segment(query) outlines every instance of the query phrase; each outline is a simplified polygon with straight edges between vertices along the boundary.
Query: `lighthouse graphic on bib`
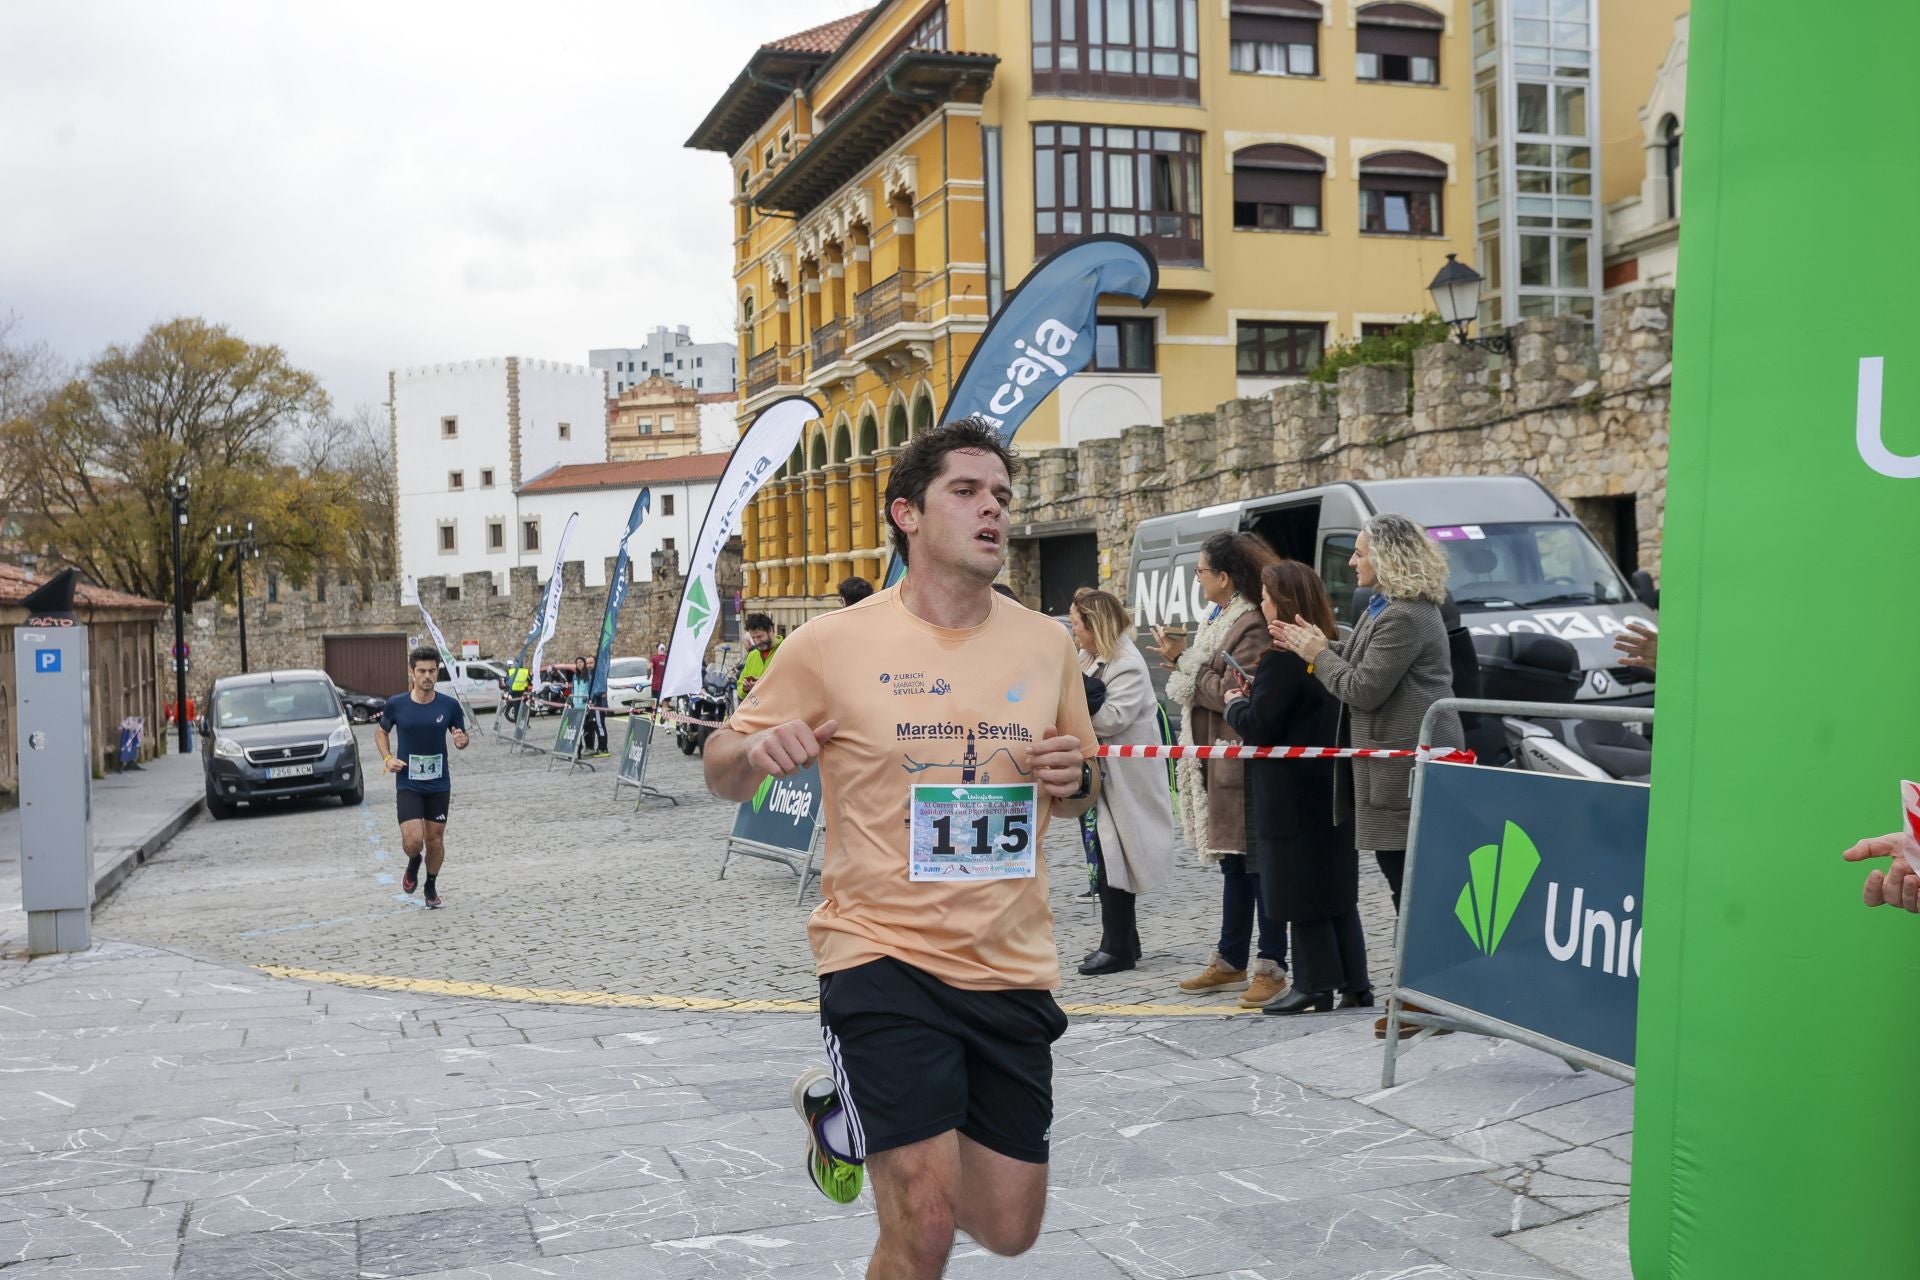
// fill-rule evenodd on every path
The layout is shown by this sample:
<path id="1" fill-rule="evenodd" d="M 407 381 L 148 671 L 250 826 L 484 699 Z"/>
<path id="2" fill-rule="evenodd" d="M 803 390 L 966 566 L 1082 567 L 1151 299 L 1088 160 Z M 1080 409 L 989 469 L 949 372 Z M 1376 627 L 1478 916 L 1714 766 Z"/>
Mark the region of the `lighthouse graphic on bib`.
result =
<path id="1" fill-rule="evenodd" d="M 976 781 L 977 767 L 977 758 L 976 741 L 974 733 L 970 731 L 967 736 L 965 751 L 962 763 L 962 783 L 972 783 Z"/>

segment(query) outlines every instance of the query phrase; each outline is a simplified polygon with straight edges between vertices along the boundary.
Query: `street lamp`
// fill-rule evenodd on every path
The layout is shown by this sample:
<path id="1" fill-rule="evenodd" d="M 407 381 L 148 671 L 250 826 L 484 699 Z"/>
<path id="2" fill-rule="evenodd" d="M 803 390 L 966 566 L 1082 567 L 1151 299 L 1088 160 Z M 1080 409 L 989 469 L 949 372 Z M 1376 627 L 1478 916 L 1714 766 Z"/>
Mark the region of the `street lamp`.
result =
<path id="1" fill-rule="evenodd" d="M 254 538 L 254 523 L 248 521 L 243 532 L 236 535 L 235 526 L 231 524 L 220 525 L 216 530 L 215 547 L 220 550 L 236 548 L 236 576 L 239 619 L 239 647 L 241 670 L 244 675 L 248 670 L 248 658 L 245 613 L 244 576 L 245 561 L 259 558 L 259 551 Z"/>
<path id="2" fill-rule="evenodd" d="M 188 517 L 189 486 L 185 479 L 175 481 L 169 495 L 170 499 L 175 586 L 174 595 L 174 661 L 176 676 L 176 716 L 179 752 L 186 754 L 191 751 L 190 730 L 187 718 L 183 620 L 185 580 L 182 550 L 182 532 Z"/>
<path id="3" fill-rule="evenodd" d="M 1501 333 L 1475 339 L 1468 336 L 1468 328 L 1478 312 L 1482 275 L 1469 266 L 1458 262 L 1456 254 L 1448 253 L 1445 263 L 1428 287 L 1441 320 L 1454 329 L 1457 341 L 1464 347 L 1483 350 L 1502 355 L 1511 355 L 1511 341 L 1508 335 Z"/>

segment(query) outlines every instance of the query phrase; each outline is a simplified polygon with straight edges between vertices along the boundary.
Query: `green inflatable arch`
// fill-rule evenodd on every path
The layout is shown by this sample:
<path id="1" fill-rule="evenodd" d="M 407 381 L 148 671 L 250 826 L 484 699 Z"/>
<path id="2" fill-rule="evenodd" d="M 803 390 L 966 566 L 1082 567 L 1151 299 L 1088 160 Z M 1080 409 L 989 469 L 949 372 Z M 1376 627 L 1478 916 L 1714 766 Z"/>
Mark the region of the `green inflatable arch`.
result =
<path id="1" fill-rule="evenodd" d="M 1841 849 L 1899 825 L 1899 779 L 1920 776 L 1920 152 L 1912 50 L 1920 46 L 1920 3 L 1866 0 L 1829 10 L 1762 0 L 1715 0 L 1692 12 L 1673 424 L 1665 540 L 1658 732 L 1647 870 L 1631 1220 L 1634 1275 L 1655 1278 L 1920 1277 L 1920 917 L 1859 904 L 1864 868 L 1841 863 Z"/>

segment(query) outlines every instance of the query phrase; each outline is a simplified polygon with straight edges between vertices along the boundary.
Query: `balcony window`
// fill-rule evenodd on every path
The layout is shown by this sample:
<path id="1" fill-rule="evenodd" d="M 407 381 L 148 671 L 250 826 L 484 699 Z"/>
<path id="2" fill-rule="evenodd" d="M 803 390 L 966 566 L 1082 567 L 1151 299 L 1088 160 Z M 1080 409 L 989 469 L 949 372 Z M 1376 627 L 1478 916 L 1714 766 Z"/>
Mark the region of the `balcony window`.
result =
<path id="1" fill-rule="evenodd" d="M 1165 266 L 1200 266 L 1203 262 L 1201 187 L 1201 135 L 1195 132 L 1060 124 L 1034 125 L 1036 251 L 1047 253 L 1087 235 L 1109 232 L 1135 236 L 1147 243 Z"/>
<path id="2" fill-rule="evenodd" d="M 1030 0 L 1033 80 L 1035 93 L 1198 102 L 1199 76 L 1197 0 Z"/>
<path id="3" fill-rule="evenodd" d="M 1362 81 L 1437 85 L 1441 39 L 1445 24 L 1441 15 L 1420 5 L 1393 3 L 1367 5 L 1358 12 L 1356 76 Z"/>
<path id="4" fill-rule="evenodd" d="M 1287 145 L 1268 145 L 1245 148 L 1235 153 L 1233 175 L 1235 229 L 1251 229 L 1320 231 L 1325 160 L 1311 151 Z"/>
<path id="5" fill-rule="evenodd" d="M 1156 369 L 1156 344 L 1155 321 L 1148 317 L 1102 318 L 1097 320 L 1095 353 L 1091 368 L 1093 372 L 1116 373 L 1153 373 Z"/>
<path id="6" fill-rule="evenodd" d="M 1320 6 L 1308 0 L 1234 0 L 1229 17 L 1230 43 L 1230 70 L 1236 73 L 1311 77 L 1319 75 L 1318 46 L 1322 15 Z"/>
<path id="7" fill-rule="evenodd" d="M 1360 229 L 1365 233 L 1391 235 L 1443 235 L 1442 197 L 1447 171 L 1444 163 L 1413 152 L 1389 152 L 1363 158 L 1358 169 L 1362 200 Z"/>
<path id="8" fill-rule="evenodd" d="M 1237 372 L 1243 376 L 1268 377 L 1287 377 L 1304 376 L 1320 363 L 1324 349 L 1325 325 L 1321 323 L 1242 321 L 1237 324 Z"/>

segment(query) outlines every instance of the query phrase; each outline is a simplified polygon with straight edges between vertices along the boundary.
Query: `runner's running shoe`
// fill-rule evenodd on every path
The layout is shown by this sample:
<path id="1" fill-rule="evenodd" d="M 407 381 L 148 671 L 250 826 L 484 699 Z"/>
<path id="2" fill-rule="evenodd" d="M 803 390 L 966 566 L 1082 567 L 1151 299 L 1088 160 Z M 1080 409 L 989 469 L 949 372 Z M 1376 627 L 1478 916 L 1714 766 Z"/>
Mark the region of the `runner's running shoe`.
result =
<path id="1" fill-rule="evenodd" d="M 425 895 L 425 904 L 428 909 L 439 909 L 442 905 L 442 900 L 438 893 L 437 888 L 429 886 Z"/>
<path id="2" fill-rule="evenodd" d="M 403 891 L 408 894 L 412 894 L 418 886 L 418 874 L 422 860 L 418 857 L 409 859 L 402 881 Z"/>
<path id="3" fill-rule="evenodd" d="M 808 1139 L 805 1159 L 810 1178 L 823 1195 L 838 1204 L 849 1204 L 857 1199 L 863 1184 L 864 1174 L 862 1165 L 836 1158 L 819 1134 L 819 1123 L 840 1105 L 836 1085 L 830 1073 L 822 1068 L 810 1068 L 798 1077 L 791 1088 L 791 1103 L 807 1127 Z"/>

